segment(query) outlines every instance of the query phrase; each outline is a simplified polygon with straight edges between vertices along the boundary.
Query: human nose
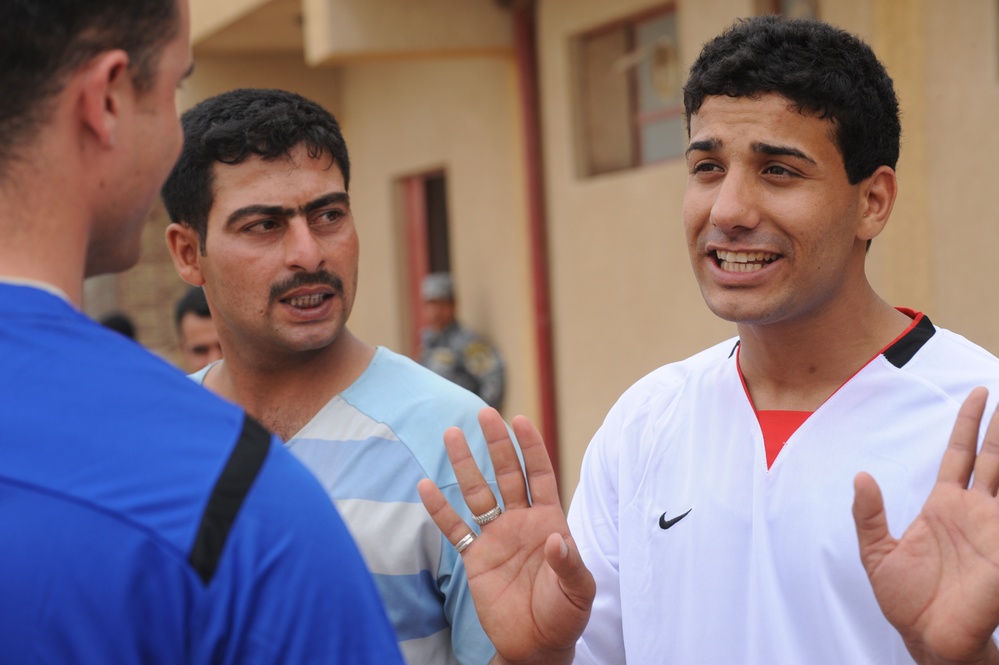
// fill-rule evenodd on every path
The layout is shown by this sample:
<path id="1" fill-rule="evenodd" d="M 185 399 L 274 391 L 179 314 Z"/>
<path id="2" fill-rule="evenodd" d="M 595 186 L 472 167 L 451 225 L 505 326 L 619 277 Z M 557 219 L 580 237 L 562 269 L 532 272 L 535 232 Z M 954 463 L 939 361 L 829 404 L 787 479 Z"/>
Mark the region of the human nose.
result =
<path id="1" fill-rule="evenodd" d="M 315 272 L 322 266 L 324 259 L 322 248 L 318 240 L 312 232 L 306 221 L 296 219 L 291 222 L 284 237 L 286 265 L 293 269 L 300 269 L 310 272 Z"/>
<path id="2" fill-rule="evenodd" d="M 730 170 L 718 186 L 717 193 L 711 207 L 710 218 L 712 225 L 729 235 L 743 229 L 752 229 L 759 223 L 759 213 L 757 208 L 754 188 L 750 179 L 736 170 Z"/>

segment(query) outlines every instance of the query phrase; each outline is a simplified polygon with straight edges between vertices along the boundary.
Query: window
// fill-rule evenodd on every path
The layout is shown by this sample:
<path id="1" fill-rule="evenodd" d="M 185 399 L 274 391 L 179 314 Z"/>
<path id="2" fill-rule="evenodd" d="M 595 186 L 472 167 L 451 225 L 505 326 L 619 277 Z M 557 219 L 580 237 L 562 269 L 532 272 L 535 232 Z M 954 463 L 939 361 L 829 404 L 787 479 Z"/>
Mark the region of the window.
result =
<path id="1" fill-rule="evenodd" d="M 818 5 L 818 0 L 757 0 L 757 14 L 764 14 L 769 13 L 778 14 L 782 14 L 791 18 L 819 18 Z"/>
<path id="2" fill-rule="evenodd" d="M 586 176 L 616 171 L 682 156 L 686 141 L 682 101 L 682 75 L 678 55 L 675 11 L 672 6 L 665 6 L 587 32 L 574 40 L 578 115 L 577 124 L 579 173 Z"/>

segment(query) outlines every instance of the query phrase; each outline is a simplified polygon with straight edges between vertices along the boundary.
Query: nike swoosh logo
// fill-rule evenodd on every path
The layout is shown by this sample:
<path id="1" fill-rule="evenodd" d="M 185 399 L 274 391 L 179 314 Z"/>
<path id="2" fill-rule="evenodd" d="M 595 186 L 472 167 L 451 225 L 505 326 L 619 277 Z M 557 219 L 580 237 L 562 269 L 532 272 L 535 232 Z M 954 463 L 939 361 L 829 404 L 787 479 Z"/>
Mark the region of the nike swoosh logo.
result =
<path id="1" fill-rule="evenodd" d="M 666 518 L 667 513 L 663 513 L 659 520 L 659 524 L 660 528 L 664 530 L 669 529 L 685 517 L 690 513 L 692 509 L 688 509 L 686 512 L 678 516 L 668 520 Z"/>

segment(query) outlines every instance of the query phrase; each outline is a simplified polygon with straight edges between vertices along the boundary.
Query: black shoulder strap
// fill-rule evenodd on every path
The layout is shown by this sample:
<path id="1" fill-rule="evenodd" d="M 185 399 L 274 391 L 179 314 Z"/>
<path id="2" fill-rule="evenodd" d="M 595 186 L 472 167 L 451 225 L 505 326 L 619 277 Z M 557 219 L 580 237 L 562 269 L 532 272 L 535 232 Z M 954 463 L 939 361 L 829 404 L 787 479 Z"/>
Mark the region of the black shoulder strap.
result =
<path id="1" fill-rule="evenodd" d="M 262 466 L 269 450 L 271 435 L 256 421 L 246 415 L 239 438 L 226 464 L 215 485 L 205 510 L 188 560 L 206 585 L 211 580 L 220 559 L 230 529 L 251 486 Z"/>

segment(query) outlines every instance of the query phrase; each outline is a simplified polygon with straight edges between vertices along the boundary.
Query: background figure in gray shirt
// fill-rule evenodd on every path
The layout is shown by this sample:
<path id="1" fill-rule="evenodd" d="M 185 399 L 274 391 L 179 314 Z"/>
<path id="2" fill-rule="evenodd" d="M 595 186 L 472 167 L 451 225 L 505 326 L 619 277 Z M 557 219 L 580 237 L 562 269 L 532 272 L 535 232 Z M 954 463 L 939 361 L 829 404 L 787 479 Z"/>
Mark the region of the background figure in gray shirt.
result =
<path id="1" fill-rule="evenodd" d="M 440 272 L 427 275 L 421 286 L 424 326 L 421 336 L 421 364 L 440 375 L 478 395 L 489 405 L 499 410 L 502 405 L 505 387 L 505 370 L 502 358 L 493 346 L 476 333 L 458 322 L 455 315 L 456 305 L 452 278 L 449 273 Z"/>

